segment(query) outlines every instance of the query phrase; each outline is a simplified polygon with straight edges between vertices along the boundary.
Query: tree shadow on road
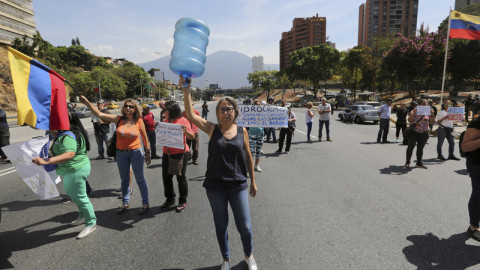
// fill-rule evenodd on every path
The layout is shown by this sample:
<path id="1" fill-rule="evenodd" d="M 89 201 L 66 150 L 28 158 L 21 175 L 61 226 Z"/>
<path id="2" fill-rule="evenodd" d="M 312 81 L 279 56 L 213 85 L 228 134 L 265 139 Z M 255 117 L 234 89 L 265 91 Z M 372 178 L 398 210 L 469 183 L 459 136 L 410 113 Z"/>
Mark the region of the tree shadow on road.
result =
<path id="1" fill-rule="evenodd" d="M 407 173 L 411 171 L 412 169 L 411 167 L 407 168 L 403 167 L 405 166 L 389 165 L 391 166 L 381 169 L 380 168 L 380 173 L 383 174 L 402 175 Z"/>
<path id="2" fill-rule="evenodd" d="M 58 199 L 53 198 L 55 199 L 41 200 L 21 201 L 14 201 L 6 203 L 0 205 L 0 209 L 2 209 L 2 211 L 21 211 L 34 207 L 43 207 L 47 206 L 56 205 L 60 203 Z M 9 209 L 7 210 L 4 209 Z"/>
<path id="3" fill-rule="evenodd" d="M 465 269 L 469 267 L 474 266 L 480 263 L 480 258 L 478 255 L 480 252 L 480 246 L 469 245 L 464 242 L 469 238 L 466 233 L 455 234 L 447 239 L 441 239 L 431 233 L 427 233 L 426 235 L 416 235 L 408 236 L 406 239 L 412 242 L 412 245 L 405 247 L 403 250 L 404 255 L 409 262 L 414 265 L 420 270 L 433 269 L 443 269 L 454 270 Z"/>
<path id="4" fill-rule="evenodd" d="M 238 265 L 232 266 L 229 268 L 232 270 L 243 270 L 248 268 L 248 266 L 246 262 L 243 261 L 237 264 Z M 194 269 L 196 270 L 216 270 L 220 269 L 220 266 L 218 265 L 215 266 L 199 268 Z"/>
<path id="5" fill-rule="evenodd" d="M 115 191 L 115 189 L 103 189 L 101 190 L 93 190 L 91 196 L 90 194 L 89 198 L 95 198 L 112 197 L 118 197 L 118 192 Z"/>

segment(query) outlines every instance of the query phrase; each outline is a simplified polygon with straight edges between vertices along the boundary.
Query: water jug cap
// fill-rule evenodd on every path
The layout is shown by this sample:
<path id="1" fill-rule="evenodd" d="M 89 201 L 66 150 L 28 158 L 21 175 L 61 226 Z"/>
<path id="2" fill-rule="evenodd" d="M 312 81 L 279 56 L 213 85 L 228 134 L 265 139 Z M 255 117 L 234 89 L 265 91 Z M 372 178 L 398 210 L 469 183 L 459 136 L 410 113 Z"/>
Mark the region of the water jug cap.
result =
<path id="1" fill-rule="evenodd" d="M 203 31 L 206 36 L 209 36 L 210 34 L 210 30 L 208 26 L 202 21 L 201 20 L 190 17 L 185 17 L 178 20 L 175 25 L 175 28 L 188 27 L 200 29 Z"/>

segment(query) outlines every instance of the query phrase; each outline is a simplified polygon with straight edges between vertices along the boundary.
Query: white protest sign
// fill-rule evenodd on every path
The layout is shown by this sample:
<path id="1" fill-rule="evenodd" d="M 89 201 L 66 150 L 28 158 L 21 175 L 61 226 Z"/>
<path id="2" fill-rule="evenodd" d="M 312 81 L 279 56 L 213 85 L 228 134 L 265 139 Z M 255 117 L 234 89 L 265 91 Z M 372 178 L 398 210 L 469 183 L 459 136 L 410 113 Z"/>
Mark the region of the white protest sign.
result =
<path id="1" fill-rule="evenodd" d="M 422 115 L 429 116 L 431 112 L 431 109 L 433 109 L 429 106 L 418 106 L 417 105 L 416 110 L 417 108 L 416 115 Z"/>
<path id="2" fill-rule="evenodd" d="M 459 122 L 463 120 L 464 118 L 465 111 L 465 107 L 449 107 L 447 111 L 448 118 L 447 119 L 455 122 Z"/>
<path id="3" fill-rule="evenodd" d="M 184 142 L 184 133 L 182 125 L 167 123 L 159 122 L 156 128 L 156 144 L 161 146 L 165 146 L 180 149 L 185 149 Z"/>
<path id="4" fill-rule="evenodd" d="M 246 127 L 263 127 L 284 128 L 288 127 L 288 109 L 285 107 L 270 106 L 260 105 L 239 105 L 239 114 L 236 121 L 239 126 Z"/>
<path id="5" fill-rule="evenodd" d="M 49 136 L 44 136 L 46 137 L 37 138 L 24 142 L 18 143 L 3 147 L 2 149 L 12 163 L 23 180 L 38 197 L 42 200 L 58 197 L 59 193 L 55 185 L 56 181 L 60 182 L 60 178 L 56 174 L 54 170 L 53 171 L 47 172 L 43 166 L 38 166 L 32 162 L 32 159 L 39 157 L 43 147 L 49 142 Z"/>

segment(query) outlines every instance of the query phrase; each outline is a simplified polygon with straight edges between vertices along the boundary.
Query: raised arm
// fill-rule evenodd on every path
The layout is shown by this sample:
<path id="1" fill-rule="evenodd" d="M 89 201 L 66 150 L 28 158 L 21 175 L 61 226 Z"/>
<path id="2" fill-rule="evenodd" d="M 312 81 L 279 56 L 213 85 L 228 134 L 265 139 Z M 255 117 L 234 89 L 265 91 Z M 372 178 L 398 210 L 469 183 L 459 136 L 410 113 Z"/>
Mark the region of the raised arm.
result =
<path id="1" fill-rule="evenodd" d="M 119 116 L 114 114 L 107 114 L 100 111 L 96 107 L 92 105 L 86 97 L 82 96 L 80 96 L 80 102 L 87 106 L 94 115 L 106 122 L 115 122 L 115 124 L 118 120 Z"/>
<path id="2" fill-rule="evenodd" d="M 198 128 L 206 133 L 211 137 L 215 127 L 215 124 L 212 123 L 195 114 L 193 108 L 190 90 L 191 79 L 188 79 L 188 84 L 187 88 L 182 86 L 186 83 L 186 79 L 181 75 L 180 76 L 179 85 L 180 85 L 183 91 L 184 97 L 184 103 L 185 111 L 187 119 L 197 126 Z"/>

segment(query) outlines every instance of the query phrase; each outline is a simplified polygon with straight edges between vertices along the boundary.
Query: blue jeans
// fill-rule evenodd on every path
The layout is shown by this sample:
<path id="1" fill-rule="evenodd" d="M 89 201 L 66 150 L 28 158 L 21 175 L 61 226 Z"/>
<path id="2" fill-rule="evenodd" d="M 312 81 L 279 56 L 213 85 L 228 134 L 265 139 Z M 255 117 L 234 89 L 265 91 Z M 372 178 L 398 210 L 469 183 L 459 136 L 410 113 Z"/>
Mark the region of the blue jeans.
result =
<path id="1" fill-rule="evenodd" d="M 151 131 L 146 131 L 150 146 L 151 153 L 151 157 L 157 156 L 156 155 L 156 137 L 155 130 Z"/>
<path id="2" fill-rule="evenodd" d="M 438 130 L 437 135 L 438 139 L 437 148 L 437 152 L 438 156 L 441 156 L 442 154 L 442 148 L 445 138 L 446 138 L 449 144 L 449 156 L 453 156 L 454 154 L 454 150 L 455 144 L 454 139 L 451 132 L 448 132 L 445 128 L 439 127 Z"/>
<path id="3" fill-rule="evenodd" d="M 146 183 L 144 175 L 144 166 L 143 168 L 144 157 L 140 149 L 136 149 L 129 152 L 124 152 L 117 150 L 116 155 L 117 164 L 121 180 L 122 198 L 123 204 L 128 204 L 130 199 L 130 166 L 132 166 L 133 172 L 142 197 L 142 204 L 149 204 L 147 183 Z"/>
<path id="4" fill-rule="evenodd" d="M 266 130 L 267 139 L 269 142 L 271 135 L 273 139 L 273 141 L 276 141 L 276 139 L 277 141 L 275 128 L 268 128 L 267 132 Z"/>
<path id="5" fill-rule="evenodd" d="M 309 122 L 305 124 L 307 124 L 307 139 L 308 141 L 312 140 L 310 138 L 310 136 L 312 128 L 312 126 L 313 122 Z"/>
<path id="6" fill-rule="evenodd" d="M 108 134 L 95 134 L 95 137 L 98 148 L 98 152 L 99 156 L 104 156 L 104 148 L 103 144 L 105 143 L 105 144 L 108 148 Z"/>
<path id="7" fill-rule="evenodd" d="M 318 138 L 321 139 L 322 137 L 323 125 L 325 125 L 326 129 L 326 134 L 327 134 L 326 136 L 327 140 L 330 139 L 329 121 L 330 120 L 319 120 L 319 134 Z"/>
<path id="8" fill-rule="evenodd" d="M 207 189 L 206 192 L 212 209 L 216 232 L 218 242 L 224 260 L 228 260 L 230 258 L 230 254 L 228 242 L 228 224 L 229 220 L 228 211 L 228 204 L 229 202 L 234 216 L 236 227 L 240 234 L 244 250 L 245 256 L 250 256 L 252 253 L 253 240 L 252 239 L 252 227 L 251 223 L 248 199 L 248 190 L 234 191 L 216 191 Z"/>

